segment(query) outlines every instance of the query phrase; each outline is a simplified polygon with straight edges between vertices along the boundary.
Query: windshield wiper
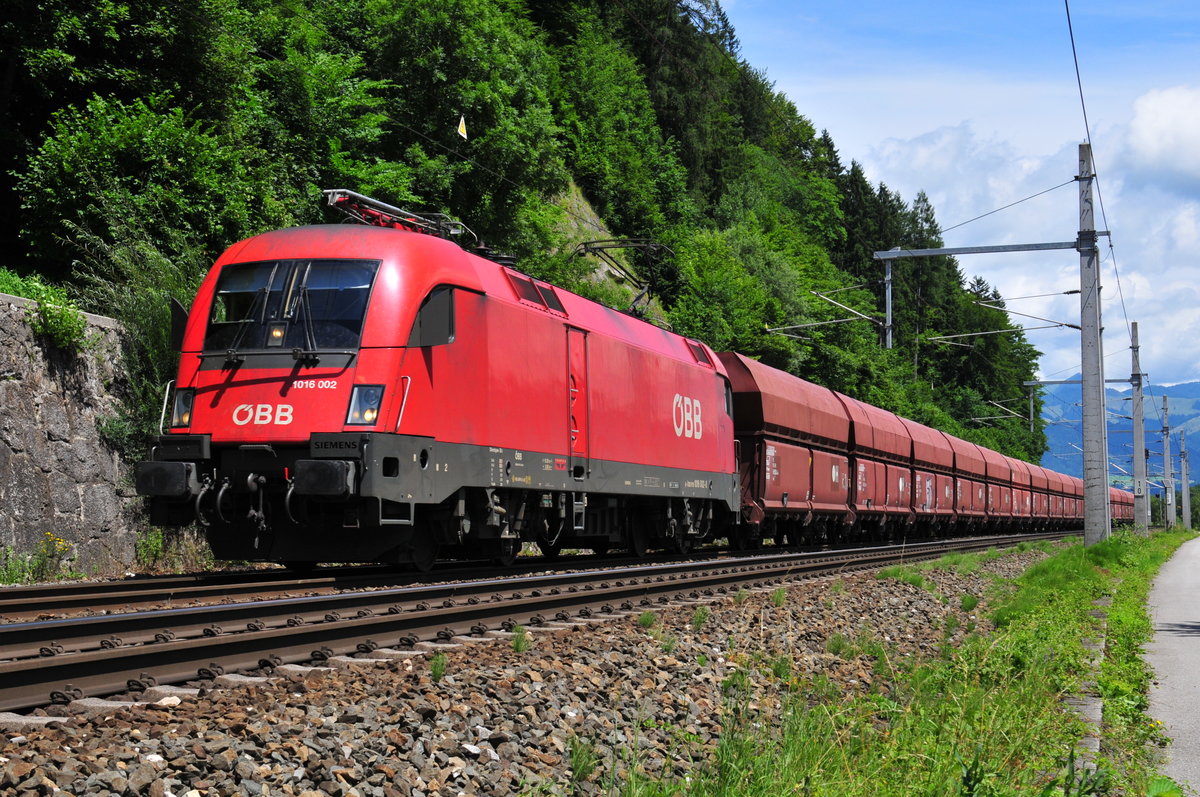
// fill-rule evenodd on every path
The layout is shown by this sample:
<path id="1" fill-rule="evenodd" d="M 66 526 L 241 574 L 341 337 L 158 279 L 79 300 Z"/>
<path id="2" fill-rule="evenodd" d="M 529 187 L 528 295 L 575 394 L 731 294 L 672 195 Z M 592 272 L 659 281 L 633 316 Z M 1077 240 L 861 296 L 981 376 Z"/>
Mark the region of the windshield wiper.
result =
<path id="1" fill-rule="evenodd" d="M 312 319 L 312 315 L 308 285 L 302 285 L 292 318 L 302 317 L 302 324 L 305 341 L 305 348 L 292 348 L 292 357 L 303 365 L 319 365 L 321 352 L 317 348 Z"/>
<path id="2" fill-rule="evenodd" d="M 242 344 L 251 324 L 256 320 L 254 316 L 261 306 L 266 304 L 264 300 L 267 295 L 267 288 L 264 286 L 257 291 L 254 299 L 244 318 L 239 321 L 239 328 L 226 353 L 225 365 L 234 365 L 244 361 L 244 356 L 239 353 L 238 349 Z"/>
<path id="3" fill-rule="evenodd" d="M 319 364 L 322 355 L 337 355 L 351 357 L 356 355 L 358 351 L 343 349 L 339 350 L 325 349 L 318 348 L 313 323 L 313 316 L 310 300 L 309 288 L 305 285 L 301 287 L 297 303 L 299 305 L 292 317 L 294 321 L 301 314 L 306 348 L 292 348 L 292 357 L 302 365 L 309 366 L 315 366 Z"/>

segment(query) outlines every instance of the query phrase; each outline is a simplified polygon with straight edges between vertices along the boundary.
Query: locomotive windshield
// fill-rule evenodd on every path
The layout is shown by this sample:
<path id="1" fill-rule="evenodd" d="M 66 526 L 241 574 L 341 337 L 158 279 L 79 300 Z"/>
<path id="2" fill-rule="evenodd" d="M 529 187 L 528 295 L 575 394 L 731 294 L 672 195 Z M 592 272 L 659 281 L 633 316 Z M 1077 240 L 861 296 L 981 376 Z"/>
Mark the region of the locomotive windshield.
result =
<path id="1" fill-rule="evenodd" d="M 228 265 L 223 268 L 214 294 L 204 346 L 209 351 L 272 349 L 350 349 L 358 346 L 370 292 L 380 262 L 368 260 L 279 260 Z"/>

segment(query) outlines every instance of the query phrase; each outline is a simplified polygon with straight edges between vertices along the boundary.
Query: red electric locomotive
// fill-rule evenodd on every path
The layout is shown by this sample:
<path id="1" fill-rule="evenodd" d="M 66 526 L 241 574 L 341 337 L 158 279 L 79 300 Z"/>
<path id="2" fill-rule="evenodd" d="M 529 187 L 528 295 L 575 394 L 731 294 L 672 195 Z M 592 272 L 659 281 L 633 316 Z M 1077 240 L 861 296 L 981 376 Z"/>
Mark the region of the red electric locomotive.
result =
<path id="1" fill-rule="evenodd" d="M 590 549 L 668 547 L 683 551 L 738 512 L 730 390 L 724 368 L 710 348 L 519 273 L 504 262 L 467 252 L 441 234 L 464 230 L 440 219 L 427 220 L 347 191 L 331 191 L 328 201 L 371 225 L 321 225 L 270 232 L 233 245 L 218 259 L 203 283 L 188 314 L 168 430 L 136 472 L 137 490 L 150 498 L 152 519 L 161 525 L 201 522 L 217 558 L 307 563 L 321 561 L 412 562 L 425 569 L 439 556 L 483 557 L 510 562 L 523 541 L 535 541 L 550 555 L 565 545 Z"/>

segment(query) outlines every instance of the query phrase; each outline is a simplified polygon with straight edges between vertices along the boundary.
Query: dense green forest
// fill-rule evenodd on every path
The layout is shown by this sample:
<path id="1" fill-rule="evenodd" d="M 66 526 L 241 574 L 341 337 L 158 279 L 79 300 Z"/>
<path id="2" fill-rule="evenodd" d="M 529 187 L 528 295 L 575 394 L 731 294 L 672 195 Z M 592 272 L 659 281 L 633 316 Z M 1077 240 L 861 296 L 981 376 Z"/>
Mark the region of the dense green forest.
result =
<path id="1" fill-rule="evenodd" d="M 983 280 L 967 281 L 953 258 L 922 259 L 895 268 L 895 349 L 882 349 L 878 326 L 864 320 L 795 329 L 789 336 L 767 330 L 848 318 L 847 312 L 813 294 L 817 290 L 869 316 L 883 316 L 883 267 L 870 256 L 875 250 L 941 245 L 934 209 L 923 194 L 907 201 L 841 159 L 834 142 L 740 55 L 737 36 L 715 0 L 10 0 L 0 27 L 0 233 L 9 268 L 66 284 L 85 308 L 120 317 L 129 333 L 128 416 L 111 421 L 108 432 L 132 455 L 141 454 L 174 365 L 167 340 L 169 296 L 187 303 L 208 265 L 230 242 L 271 228 L 335 220 L 319 201 L 321 188 L 350 188 L 401 206 L 447 213 L 464 221 L 493 248 L 515 253 L 523 270 L 625 308 L 638 286 L 599 277 L 595 259 L 570 256 L 578 241 L 643 236 L 668 248 L 626 253 L 629 268 L 651 289 L 653 318 L 719 349 L 734 349 L 871 403 L 1027 460 L 1041 458 L 1046 437 L 1021 419 L 998 420 L 995 402 L 1026 411 L 1022 380 L 1033 379 L 1038 354 L 1019 332 L 967 338 L 967 346 L 927 340 L 934 336 L 1011 328 L 1005 313 L 975 303 L 1002 298 Z"/>

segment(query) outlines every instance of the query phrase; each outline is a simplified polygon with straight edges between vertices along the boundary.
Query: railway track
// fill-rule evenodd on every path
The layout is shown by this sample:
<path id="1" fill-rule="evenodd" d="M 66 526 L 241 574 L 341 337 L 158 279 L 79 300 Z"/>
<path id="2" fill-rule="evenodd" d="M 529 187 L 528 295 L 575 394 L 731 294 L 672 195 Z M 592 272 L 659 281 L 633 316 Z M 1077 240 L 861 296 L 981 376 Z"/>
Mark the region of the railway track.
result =
<path id="1" fill-rule="evenodd" d="M 306 573 L 278 569 L 160 576 L 139 576 L 121 580 L 40 584 L 0 587 L 0 624 L 125 613 L 150 609 L 182 608 L 233 603 L 239 599 L 258 600 L 340 592 L 442 583 L 446 581 L 481 581 L 497 579 L 496 565 L 487 562 L 445 563 L 426 573 L 399 570 L 393 566 L 350 565 L 318 568 Z M 556 558 L 523 557 L 503 571 L 504 579 L 569 568 L 592 570 L 641 567 L 650 564 L 668 564 L 684 560 L 679 554 L 655 553 L 647 557 L 611 556 L 597 560 L 585 555 Z M 714 559 L 727 555 L 750 556 L 752 552 L 732 552 L 723 548 L 709 548 L 690 552 L 687 561 Z M 759 548 L 752 555 L 767 555 L 779 549 Z"/>
<path id="2" fill-rule="evenodd" d="M 247 572 L 138 577 L 117 581 L 60 583 L 10 587 L 0 590 L 0 623 L 55 619 L 59 616 L 77 613 L 98 615 L 152 608 L 182 607 L 233 602 L 241 597 L 258 599 L 419 584 L 449 578 L 480 578 L 490 570 L 469 567 L 437 570 L 424 574 L 399 572 L 392 566 L 357 566 L 320 568 L 304 574 L 286 570 L 262 570 Z M 548 567 L 544 560 L 535 560 L 515 567 L 510 572 L 520 573 Z"/>
<path id="3" fill-rule="evenodd" d="M 637 610 L 678 600 L 701 600 L 745 588 L 773 588 L 797 579 L 937 557 L 953 551 L 972 551 L 1063 535 L 993 537 L 814 553 L 787 553 L 528 576 L 363 589 L 326 594 L 261 599 L 210 605 L 0 624 L 0 711 L 22 710 L 81 697 L 143 691 L 151 686 L 211 679 L 220 674 L 304 662 L 321 663 L 336 655 L 369 654 L 381 648 L 412 648 L 423 642 L 447 642 L 458 636 L 481 636 L 488 632 Z M 268 580 L 274 590 L 289 579 Z M 250 587 L 231 579 L 227 586 Z"/>
<path id="4" fill-rule="evenodd" d="M 303 573 L 287 570 L 264 570 L 161 576 L 141 576 L 115 581 L 36 584 L 0 588 L 0 626 L 7 623 L 58 619 L 74 615 L 102 615 L 154 608 L 174 608 L 231 603 L 240 598 L 300 597 L 304 595 L 441 583 L 448 580 L 475 581 L 495 579 L 497 571 L 493 563 L 446 563 L 427 573 L 399 570 L 394 566 L 330 566 Z M 542 557 L 523 557 L 504 570 L 504 579 L 566 568 L 589 569 L 633 567 L 681 561 L 681 555 L 660 553 L 641 558 L 612 556 L 597 560 L 585 555 L 549 559 Z M 730 552 L 714 548 L 691 552 L 689 559 L 717 558 Z M 757 554 L 771 553 L 771 549 L 758 549 Z"/>

